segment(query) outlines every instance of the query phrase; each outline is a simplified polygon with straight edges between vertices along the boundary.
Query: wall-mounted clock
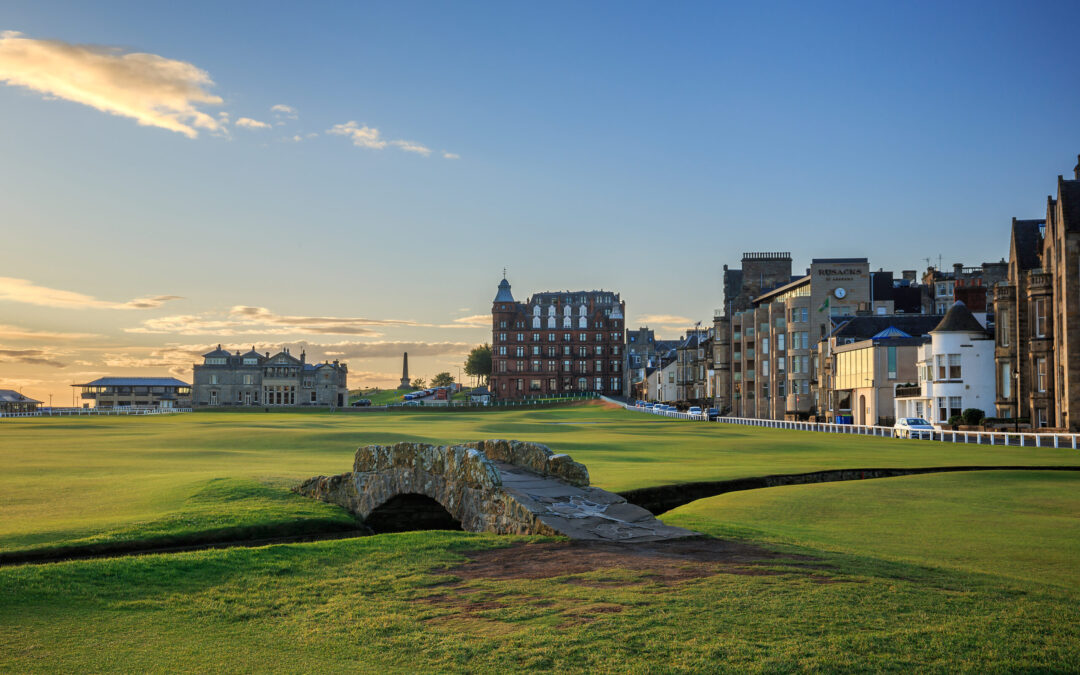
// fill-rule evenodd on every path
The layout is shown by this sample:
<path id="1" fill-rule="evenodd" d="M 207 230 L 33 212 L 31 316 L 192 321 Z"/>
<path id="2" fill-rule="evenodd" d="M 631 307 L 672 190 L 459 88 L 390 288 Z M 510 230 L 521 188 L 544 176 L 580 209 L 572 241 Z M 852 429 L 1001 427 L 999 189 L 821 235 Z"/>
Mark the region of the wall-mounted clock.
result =
<path id="1" fill-rule="evenodd" d="M 837 287 L 834 291 L 834 295 L 839 299 L 843 299 L 846 295 L 846 290 L 842 287 Z"/>

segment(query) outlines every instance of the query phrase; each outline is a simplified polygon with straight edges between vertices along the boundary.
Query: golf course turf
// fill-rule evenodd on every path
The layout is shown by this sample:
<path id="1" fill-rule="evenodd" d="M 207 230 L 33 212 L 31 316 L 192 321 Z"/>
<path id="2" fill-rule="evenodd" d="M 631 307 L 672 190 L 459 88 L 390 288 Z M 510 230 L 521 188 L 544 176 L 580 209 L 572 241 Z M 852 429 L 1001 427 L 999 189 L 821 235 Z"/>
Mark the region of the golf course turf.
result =
<path id="1" fill-rule="evenodd" d="M 447 532 L 414 532 L 328 541 L 0 567 L 0 668 L 15 671 L 98 670 L 446 670 L 491 672 L 537 668 L 610 671 L 795 670 L 1080 670 L 1080 581 L 1073 563 L 1080 552 L 1080 473 L 992 470 L 771 488 L 713 496 L 673 510 L 663 520 L 716 537 L 629 550 L 542 538 Z M 971 446 L 674 421 L 588 404 L 535 411 L 324 413 L 200 413 L 151 418 L 55 418 L 0 421 L 0 553 L 201 535 L 237 536 L 350 527 L 347 513 L 287 492 L 307 476 L 345 472 L 358 445 L 406 440 L 444 443 L 498 437 L 541 442 L 586 464 L 596 485 L 615 491 L 665 484 L 844 468 L 979 465 L 1080 466 L 1072 450 Z"/>

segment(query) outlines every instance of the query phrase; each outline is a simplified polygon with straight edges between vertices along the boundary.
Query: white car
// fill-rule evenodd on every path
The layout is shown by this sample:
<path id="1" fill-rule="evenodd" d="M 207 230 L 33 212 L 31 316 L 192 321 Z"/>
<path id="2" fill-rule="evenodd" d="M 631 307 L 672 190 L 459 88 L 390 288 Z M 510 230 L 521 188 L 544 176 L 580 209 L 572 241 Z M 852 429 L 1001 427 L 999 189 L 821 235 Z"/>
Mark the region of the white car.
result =
<path id="1" fill-rule="evenodd" d="M 894 427 L 894 436 L 902 438 L 923 438 L 932 439 L 935 429 L 929 422 L 922 418 L 908 417 L 898 419 Z"/>
<path id="2" fill-rule="evenodd" d="M 701 407 L 697 406 L 691 406 L 687 412 L 692 415 L 701 415 L 702 411 Z"/>

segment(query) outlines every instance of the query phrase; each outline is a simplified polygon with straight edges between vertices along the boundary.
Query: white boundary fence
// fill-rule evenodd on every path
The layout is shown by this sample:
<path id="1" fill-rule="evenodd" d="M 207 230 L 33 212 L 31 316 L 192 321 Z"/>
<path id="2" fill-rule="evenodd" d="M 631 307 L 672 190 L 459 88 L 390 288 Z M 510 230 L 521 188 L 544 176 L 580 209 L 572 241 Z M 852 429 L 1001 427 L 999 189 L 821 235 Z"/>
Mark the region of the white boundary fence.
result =
<path id="1" fill-rule="evenodd" d="M 605 397 L 605 399 L 611 402 L 616 403 L 628 410 L 636 412 L 643 412 L 660 416 L 693 421 L 708 421 L 707 413 L 696 414 L 692 414 L 684 412 L 653 409 L 648 409 L 627 404 L 620 403 Z"/>
<path id="2" fill-rule="evenodd" d="M 96 416 L 155 415 L 192 412 L 191 408 L 126 407 L 125 407 L 116 407 L 112 408 L 48 408 L 32 412 L 12 412 L 6 413 L 0 412 L 0 418 L 46 417 L 57 416 Z"/>
<path id="3" fill-rule="evenodd" d="M 929 432 L 930 440 L 954 443 L 1026 447 L 1045 447 L 1078 449 L 1080 435 L 1063 433 L 1034 433 L 994 431 L 956 431 L 935 429 Z M 728 417 L 719 417 L 715 422 L 758 427 L 886 437 L 896 437 L 896 430 L 891 427 L 860 425 Z M 654 411 L 632 405 L 622 404 L 627 410 L 683 419 L 701 421 L 706 420 L 706 415 L 691 415 L 679 412 Z"/>

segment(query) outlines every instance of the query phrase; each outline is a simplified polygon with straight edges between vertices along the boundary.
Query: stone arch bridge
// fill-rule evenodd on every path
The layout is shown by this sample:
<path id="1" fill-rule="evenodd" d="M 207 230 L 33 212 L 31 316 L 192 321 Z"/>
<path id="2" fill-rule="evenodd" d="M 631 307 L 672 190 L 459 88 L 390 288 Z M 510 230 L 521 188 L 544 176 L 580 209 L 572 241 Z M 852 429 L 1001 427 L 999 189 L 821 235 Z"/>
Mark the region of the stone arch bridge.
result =
<path id="1" fill-rule="evenodd" d="M 645 509 L 628 503 L 619 495 L 589 486 L 589 475 L 585 466 L 540 444 L 501 440 L 489 440 L 448 446 L 408 443 L 363 446 L 356 451 L 353 471 L 335 476 L 317 476 L 293 489 L 300 494 L 344 507 L 377 532 L 423 529 L 456 529 L 503 534 L 563 535 L 575 539 L 618 541 L 656 541 L 698 535 L 692 531 L 665 525 Z"/>

